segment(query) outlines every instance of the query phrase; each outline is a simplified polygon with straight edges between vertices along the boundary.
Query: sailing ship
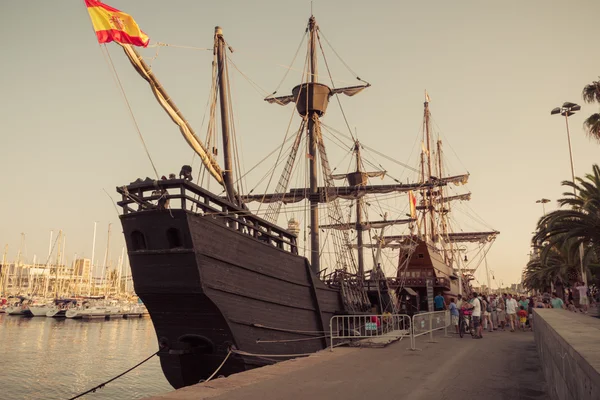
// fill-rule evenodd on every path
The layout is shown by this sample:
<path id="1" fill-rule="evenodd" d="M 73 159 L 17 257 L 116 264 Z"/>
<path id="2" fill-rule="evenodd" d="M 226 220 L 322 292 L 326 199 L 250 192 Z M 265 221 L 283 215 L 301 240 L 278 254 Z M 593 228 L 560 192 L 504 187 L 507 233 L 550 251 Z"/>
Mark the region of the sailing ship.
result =
<path id="1" fill-rule="evenodd" d="M 191 167 L 184 164 L 178 177 L 140 179 L 116 189 L 120 196 L 121 220 L 130 262 L 135 290 L 148 309 L 157 334 L 161 366 L 168 381 L 176 388 L 194 384 L 218 371 L 223 376 L 315 352 L 328 346 L 329 321 L 333 315 L 397 311 L 395 290 L 402 281 L 398 278 L 386 279 L 374 256 L 374 266 L 368 274 L 364 253 L 363 233 L 391 225 L 410 225 L 415 232 L 418 220 L 414 217 L 375 221 L 367 220 L 364 199 L 368 195 L 388 194 L 397 195 L 420 190 L 428 208 L 434 201 L 433 191 L 450 183 L 462 182 L 464 177 L 427 177 L 416 183 L 371 184 L 370 179 L 384 176 L 386 171 L 365 171 L 362 167 L 360 142 L 354 140 L 355 170 L 347 174 L 335 175 L 329 165 L 321 123 L 331 97 L 342 94 L 353 96 L 371 85 L 361 80 L 361 85 L 339 88 L 318 82 L 317 51 L 321 47 L 318 24 L 312 15 L 305 30 L 308 38 L 307 69 L 303 81 L 292 89 L 292 95 L 266 98 L 268 102 L 283 105 L 294 103 L 301 122 L 274 194 L 243 194 L 234 174 L 236 164 L 228 81 L 228 47 L 221 28 L 215 28 L 213 85 L 215 104 L 220 104 L 223 162 L 222 168 L 215 155 L 198 137 L 144 60 L 131 45 L 120 43 L 131 64 L 149 84 L 159 103 L 178 126 L 185 139 L 198 155 L 204 168 L 223 190 L 225 195 L 193 182 Z M 291 219 L 287 228 L 277 225 L 282 205 L 299 201 L 308 203 L 310 218 L 309 258 L 301 255 L 297 221 Z M 303 139 L 308 149 L 308 188 L 290 189 L 290 177 Z M 333 250 L 329 265 L 324 265 L 322 229 L 331 232 Z M 355 218 L 348 219 L 339 203 L 343 200 L 352 201 L 356 208 Z M 260 215 L 247 205 L 255 201 L 268 204 L 268 209 Z M 324 203 L 329 224 L 320 225 Z M 389 238 L 380 237 L 379 251 Z M 348 185 L 336 186 L 335 179 L 344 180 Z M 428 244 L 418 233 L 409 235 Z"/>

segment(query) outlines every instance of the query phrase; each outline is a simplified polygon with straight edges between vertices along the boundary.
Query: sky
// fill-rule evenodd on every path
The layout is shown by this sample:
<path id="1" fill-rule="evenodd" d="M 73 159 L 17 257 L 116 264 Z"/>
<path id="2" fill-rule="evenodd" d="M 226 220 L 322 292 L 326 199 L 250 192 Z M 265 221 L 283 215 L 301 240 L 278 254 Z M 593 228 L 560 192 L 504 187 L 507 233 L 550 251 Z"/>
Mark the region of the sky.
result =
<path id="1" fill-rule="evenodd" d="M 600 75 L 600 59 L 595 28 L 600 5 L 596 0 L 565 2 L 542 0 L 523 2 L 439 1 L 345 1 L 312 1 L 313 10 L 323 34 L 346 63 L 373 87 L 354 97 L 341 99 L 350 125 L 365 144 L 401 161 L 415 165 L 414 146 L 422 122 L 424 89 L 430 93 L 432 118 L 456 157 L 453 173 L 470 172 L 469 190 L 474 194 L 469 206 L 489 225 L 501 233 L 486 258 L 497 282 L 517 283 L 528 258 L 531 234 L 543 210 L 536 200 L 550 198 L 545 211 L 552 211 L 564 190 L 559 183 L 571 176 L 564 118 L 550 115 L 550 110 L 568 100 L 582 105 L 582 110 L 569 119 L 576 176 L 590 172 L 600 146 L 586 137 L 582 125 L 586 116 L 598 111 L 598 105 L 581 104 L 581 89 Z M 153 174 L 111 68 L 95 38 L 83 0 L 40 1 L 28 0 L 14 1 L 0 0 L 0 174 L 2 178 L 0 245 L 8 245 L 8 261 L 16 258 L 22 233 L 26 233 L 22 257 L 46 261 L 50 231 L 65 231 L 67 258 L 91 255 L 93 228 L 97 220 L 96 260 L 104 256 L 108 223 L 112 223 L 111 258 L 117 260 L 124 243 L 114 202 L 117 198 L 115 187 Z M 154 42 L 210 49 L 216 24 L 222 27 L 227 41 L 235 50 L 230 59 L 261 89 L 256 89 L 235 71 L 232 75 L 236 128 L 248 169 L 281 143 L 292 112 L 261 100 L 279 85 L 300 42 L 310 13 L 311 2 L 277 0 L 200 2 L 196 1 L 112 0 L 106 3 L 132 15 Z M 115 44 L 106 45 L 152 158 L 161 175 L 179 171 L 181 165 L 192 162 L 192 152 Z M 212 56 L 211 51 L 165 47 L 140 50 L 191 123 L 200 133 L 208 96 Z M 331 65 L 340 86 L 356 84 L 355 76 L 331 53 Z M 297 82 L 302 55 L 277 93 L 286 95 Z M 340 130 L 346 129 L 342 118 L 328 113 L 326 123 Z M 395 176 L 410 176 L 393 163 Z M 255 178 L 267 171 L 259 168 Z"/>

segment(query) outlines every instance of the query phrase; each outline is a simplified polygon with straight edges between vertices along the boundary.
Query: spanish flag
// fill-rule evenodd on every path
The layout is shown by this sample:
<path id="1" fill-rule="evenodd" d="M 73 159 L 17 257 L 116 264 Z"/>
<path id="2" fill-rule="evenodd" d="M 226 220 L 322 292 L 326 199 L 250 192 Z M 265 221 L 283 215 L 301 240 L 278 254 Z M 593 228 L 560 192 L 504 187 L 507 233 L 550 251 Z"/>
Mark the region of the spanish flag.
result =
<path id="1" fill-rule="evenodd" d="M 411 218 L 416 219 L 417 216 L 416 211 L 416 198 L 413 191 L 412 190 L 408 192 L 409 196 L 410 212 Z"/>
<path id="2" fill-rule="evenodd" d="M 122 44 L 129 44 L 143 47 L 147 47 L 149 43 L 149 38 L 139 27 L 133 18 L 129 15 L 107 5 L 97 0 L 85 0 L 86 5 L 99 43 L 108 43 L 112 41 Z"/>

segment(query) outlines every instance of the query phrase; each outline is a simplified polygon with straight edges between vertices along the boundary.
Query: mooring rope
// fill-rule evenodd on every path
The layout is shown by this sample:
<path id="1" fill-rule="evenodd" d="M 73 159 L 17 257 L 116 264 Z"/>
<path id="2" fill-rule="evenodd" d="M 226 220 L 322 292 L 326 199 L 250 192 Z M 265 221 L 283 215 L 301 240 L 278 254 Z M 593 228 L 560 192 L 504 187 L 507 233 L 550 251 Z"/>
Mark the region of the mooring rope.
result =
<path id="1" fill-rule="evenodd" d="M 81 397 L 89 393 L 94 392 L 97 390 L 102 388 L 109 383 L 117 379 L 131 371 L 140 366 L 149 360 L 153 357 L 158 354 L 158 351 L 157 351 L 139 363 L 120 374 L 107 381 L 104 382 L 88 390 L 69 399 L 69 400 L 73 400 Z"/>

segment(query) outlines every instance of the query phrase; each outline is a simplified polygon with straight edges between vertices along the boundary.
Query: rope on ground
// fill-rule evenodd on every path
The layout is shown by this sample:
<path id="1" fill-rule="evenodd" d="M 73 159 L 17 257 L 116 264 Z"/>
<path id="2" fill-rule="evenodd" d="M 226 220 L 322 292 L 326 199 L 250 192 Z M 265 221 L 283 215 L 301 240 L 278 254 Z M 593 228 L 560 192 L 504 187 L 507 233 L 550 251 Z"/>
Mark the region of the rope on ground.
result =
<path id="1" fill-rule="evenodd" d="M 117 379 L 131 371 L 140 366 L 149 360 L 153 357 L 158 354 L 158 351 L 157 351 L 139 363 L 127 370 L 111 379 L 96 386 L 88 390 L 69 399 L 69 400 L 73 400 L 81 397 L 89 393 L 94 392 L 97 390 L 102 388 L 107 384 Z"/>
<path id="2" fill-rule="evenodd" d="M 223 361 L 218 368 L 214 371 L 212 375 L 203 382 L 207 382 L 209 381 L 218 373 L 225 363 L 231 354 L 232 352 L 232 350 L 231 349 Z"/>

